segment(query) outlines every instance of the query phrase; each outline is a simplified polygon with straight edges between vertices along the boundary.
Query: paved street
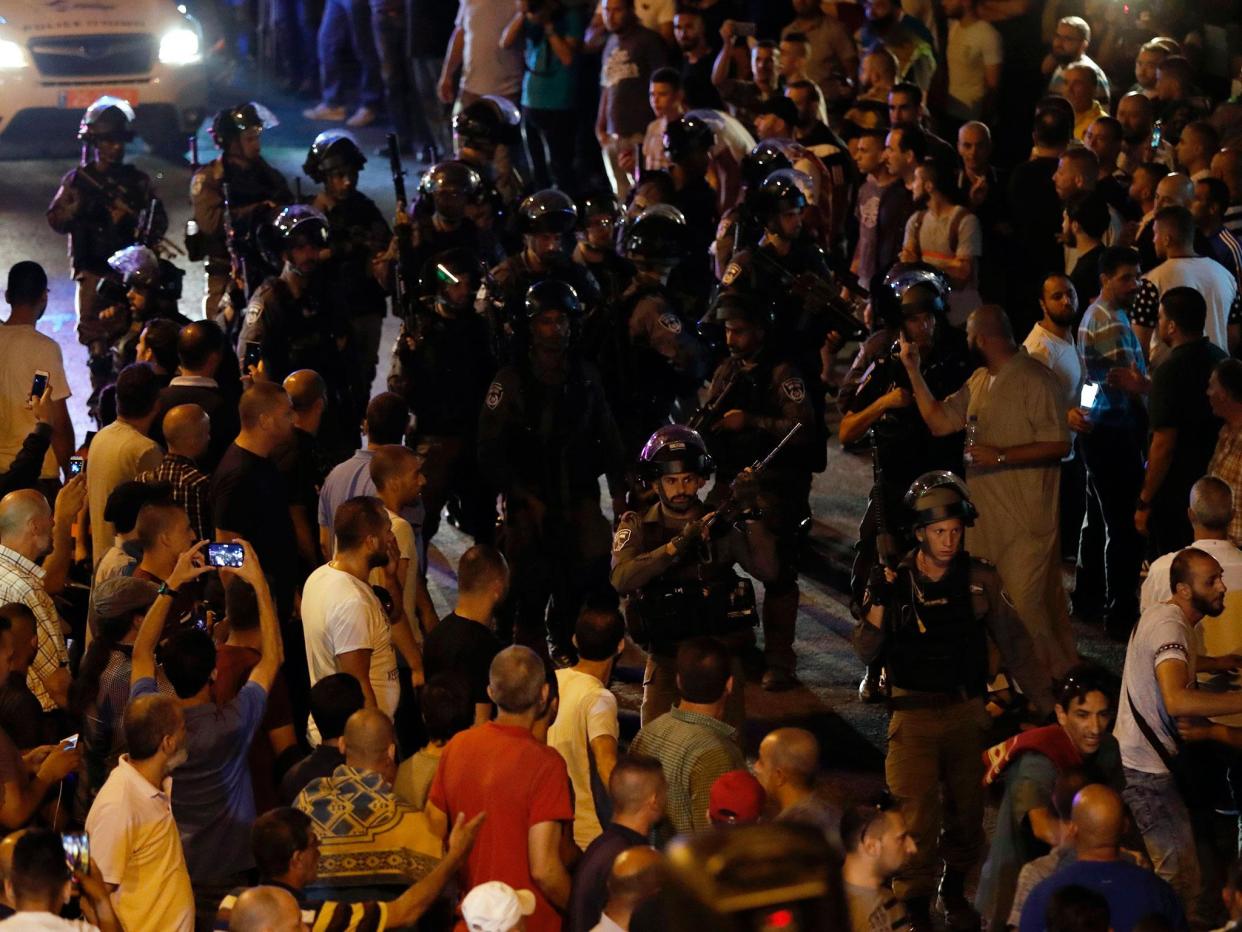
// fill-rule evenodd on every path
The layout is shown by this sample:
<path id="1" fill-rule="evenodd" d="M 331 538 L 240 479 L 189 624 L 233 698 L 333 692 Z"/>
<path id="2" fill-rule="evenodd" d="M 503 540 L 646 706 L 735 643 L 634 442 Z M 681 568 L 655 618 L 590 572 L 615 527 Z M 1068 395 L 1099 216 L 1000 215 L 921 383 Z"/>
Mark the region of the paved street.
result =
<path id="1" fill-rule="evenodd" d="M 830 771 L 850 782 L 877 782 L 881 769 L 886 716 L 882 709 L 860 705 L 855 694 L 860 669 L 849 645 L 851 622 L 840 587 L 853 534 L 870 482 L 870 463 L 865 459 L 842 451 L 835 441 L 831 442 L 828 470 L 815 479 L 814 508 L 817 522 L 813 538 L 815 578 L 804 578 L 797 647 L 803 688 L 779 695 L 766 694 L 755 685 L 748 686 L 749 727 L 746 741 L 752 753 L 759 737 L 777 723 L 805 723 L 819 735 Z M 73 288 L 68 276 L 64 240 L 49 229 L 43 214 L 62 174 L 73 164 L 71 154 L 63 160 L 0 161 L 0 266 L 6 269 L 18 259 L 32 258 L 44 264 L 52 278 L 51 304 L 40 328 L 61 343 L 73 394 L 71 408 L 79 440 L 89 427 L 84 408 L 89 389 L 84 352 L 74 338 Z M 265 99 L 274 104 L 283 124 L 265 136 L 265 156 L 291 179 L 297 177 L 310 140 L 324 125 L 312 125 L 301 118 L 298 105 Z M 189 170 L 138 152 L 131 158 L 154 177 L 171 219 L 170 238 L 180 244 L 188 210 Z M 383 143 L 382 130 L 370 129 L 357 134 L 371 159 L 361 178 L 361 189 L 389 212 L 393 197 L 386 161 L 373 154 Z M 465 541 L 445 524 L 437 543 L 431 582 L 435 598 L 442 607 L 452 604 L 453 580 L 450 571 Z M 194 269 L 187 275 L 182 310 L 193 318 L 201 315 L 202 273 Z M 1102 641 L 1096 632 L 1081 631 L 1084 653 L 1118 663 L 1118 650 Z M 637 669 L 622 670 L 631 681 L 618 687 L 627 710 L 637 710 Z M 216 153 L 205 131 L 200 134 L 200 151 L 204 161 Z M 396 334 L 396 320 L 388 318 L 385 344 L 390 345 Z M 411 194 L 417 187 L 416 165 L 409 164 Z M 303 191 L 312 191 L 312 184 L 303 177 Z"/>

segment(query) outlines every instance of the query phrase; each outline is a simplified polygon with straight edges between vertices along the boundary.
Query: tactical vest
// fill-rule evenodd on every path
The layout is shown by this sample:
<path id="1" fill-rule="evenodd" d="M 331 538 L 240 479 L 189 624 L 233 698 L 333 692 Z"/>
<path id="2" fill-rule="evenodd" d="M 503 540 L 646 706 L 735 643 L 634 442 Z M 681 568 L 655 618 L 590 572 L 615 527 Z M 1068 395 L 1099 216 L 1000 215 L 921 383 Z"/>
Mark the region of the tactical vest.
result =
<path id="1" fill-rule="evenodd" d="M 990 609 L 983 588 L 973 581 L 969 555 L 961 554 L 954 562 L 944 577 L 934 583 L 921 578 L 914 567 L 904 564 L 898 568 L 893 596 L 885 614 L 886 638 L 886 661 L 891 685 L 901 689 L 967 697 L 981 696 L 986 688 L 988 665 L 987 633 L 983 620 Z"/>

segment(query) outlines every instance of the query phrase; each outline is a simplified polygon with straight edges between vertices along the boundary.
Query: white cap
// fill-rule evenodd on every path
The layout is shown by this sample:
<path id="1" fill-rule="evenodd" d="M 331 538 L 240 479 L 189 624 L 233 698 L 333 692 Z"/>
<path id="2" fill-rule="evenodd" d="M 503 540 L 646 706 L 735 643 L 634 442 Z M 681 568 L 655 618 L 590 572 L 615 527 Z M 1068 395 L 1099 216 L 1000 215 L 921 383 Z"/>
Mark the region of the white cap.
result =
<path id="1" fill-rule="evenodd" d="M 532 915 L 536 905 L 535 895 L 528 889 L 516 890 L 501 881 L 489 881 L 476 886 L 466 895 L 461 904 L 462 916 L 470 932 L 508 932 L 517 926 L 523 917 Z"/>

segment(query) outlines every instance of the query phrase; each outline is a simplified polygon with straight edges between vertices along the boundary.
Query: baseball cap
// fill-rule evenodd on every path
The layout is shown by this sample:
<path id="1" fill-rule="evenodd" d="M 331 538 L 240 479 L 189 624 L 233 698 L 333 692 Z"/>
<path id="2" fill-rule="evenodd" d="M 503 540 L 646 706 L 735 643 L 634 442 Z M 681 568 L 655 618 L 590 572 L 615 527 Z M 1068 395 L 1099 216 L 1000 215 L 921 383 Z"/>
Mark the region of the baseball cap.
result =
<path id="1" fill-rule="evenodd" d="M 157 586 L 149 580 L 139 579 L 128 576 L 117 576 L 105 580 L 97 585 L 92 593 L 91 600 L 96 613 L 103 619 L 117 618 L 148 609 L 155 600 L 157 592 Z"/>
<path id="2" fill-rule="evenodd" d="M 793 101 L 787 97 L 780 95 L 775 95 L 762 102 L 756 110 L 756 115 L 762 115 L 769 114 L 774 115 L 783 120 L 791 129 L 798 125 L 798 113 L 797 108 Z"/>
<path id="3" fill-rule="evenodd" d="M 757 821 L 761 815 L 767 794 L 756 778 L 748 770 L 734 770 L 721 775 L 712 785 L 709 797 L 709 819 L 715 823 L 736 823 L 743 824 Z"/>
<path id="4" fill-rule="evenodd" d="M 510 932 L 523 917 L 532 915 L 536 905 L 535 895 L 528 889 L 516 890 L 501 881 L 489 881 L 474 887 L 461 902 L 462 917 L 470 932 Z"/>

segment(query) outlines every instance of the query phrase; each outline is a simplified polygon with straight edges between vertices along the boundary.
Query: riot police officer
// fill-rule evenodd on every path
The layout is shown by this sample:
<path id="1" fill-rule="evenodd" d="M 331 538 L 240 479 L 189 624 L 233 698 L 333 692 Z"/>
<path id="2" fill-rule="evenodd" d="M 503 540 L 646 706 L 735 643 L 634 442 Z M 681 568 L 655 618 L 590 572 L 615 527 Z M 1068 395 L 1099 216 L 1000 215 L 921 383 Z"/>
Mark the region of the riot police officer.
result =
<path id="1" fill-rule="evenodd" d="M 734 563 L 762 582 L 775 579 L 778 569 L 775 538 L 764 522 L 753 513 L 757 490 L 748 470 L 735 479 L 733 508 L 728 516 L 714 512 L 698 498 L 713 472 L 713 462 L 699 433 L 682 425 L 665 425 L 652 434 L 640 453 L 638 469 L 642 481 L 657 493 L 658 501 L 644 509 L 621 514 L 613 539 L 611 581 L 618 593 L 626 597 L 626 617 L 632 636 L 648 653 L 640 718 L 644 725 L 670 709 L 677 698 L 675 658 L 680 641 L 707 634 L 720 639 L 734 648 L 734 689 L 726 704 L 726 722 L 740 729 L 745 719 L 744 679 L 739 656 L 754 638 L 751 629 L 757 619 L 752 585 L 734 572 Z"/>
<path id="2" fill-rule="evenodd" d="M 603 311 L 610 322 L 611 337 L 598 360 L 613 409 L 616 414 L 628 457 L 634 458 L 654 429 L 667 422 L 677 398 L 696 392 L 706 374 L 706 353 L 690 321 L 682 312 L 683 301 L 669 287 L 670 275 L 686 255 L 691 237 L 685 217 L 672 205 L 661 204 L 648 207 L 622 230 L 621 253 L 635 266 L 635 276 L 615 307 Z"/>
<path id="3" fill-rule="evenodd" d="M 705 439 L 718 467 L 718 477 L 708 501 L 715 503 L 742 469 L 763 458 L 798 423 L 803 428 L 759 480 L 760 503 L 778 539 L 779 575 L 764 587 L 763 619 L 766 669 L 762 681 L 765 689 L 780 690 L 796 686 L 794 641 L 799 592 L 797 582 L 798 560 L 803 526 L 810 514 L 809 496 L 815 452 L 811 426 L 815 416 L 805 380 L 797 367 L 783 357 L 769 339 L 773 326 L 771 311 L 761 297 L 726 291 L 717 298 L 715 316 L 723 324 L 729 356 L 713 373 L 708 403 L 723 413 L 704 426 Z"/>
<path id="4" fill-rule="evenodd" d="M 345 131 L 330 130 L 317 135 L 302 167 L 306 175 L 323 187 L 310 203 L 328 220 L 331 251 L 325 270 L 338 294 L 337 301 L 349 309 L 349 325 L 355 360 L 358 366 L 354 376 L 353 398 L 361 407 L 353 412 L 354 419 L 361 422 L 376 374 L 383 321 L 387 308 L 386 284 L 389 276 L 388 251 L 392 235 L 384 216 L 374 202 L 357 189 L 359 175 L 367 160 L 353 137 Z"/>
<path id="5" fill-rule="evenodd" d="M 615 513 L 623 511 L 623 454 L 620 438 L 595 368 L 572 352 L 572 337 L 581 316 L 581 305 L 572 287 L 554 278 L 531 285 L 526 298 L 520 343 L 527 349 L 515 362 L 500 369 L 487 391 L 479 419 L 478 454 L 482 474 L 503 497 L 504 515 L 501 544 L 511 569 L 512 586 L 508 601 L 516 641 L 540 650 L 549 648 L 553 659 L 561 664 L 572 661 L 572 631 L 581 605 L 591 593 L 607 591 L 610 528 L 600 506 L 599 475 L 607 475 Z"/>
<path id="6" fill-rule="evenodd" d="M 479 411 L 496 367 L 491 355 L 486 322 L 473 311 L 473 301 L 484 271 L 481 262 L 472 252 L 458 247 L 431 258 L 425 269 L 420 291 L 429 295 L 407 322 L 395 348 L 388 383 L 389 390 L 401 394 L 418 417 L 412 444 L 424 455 L 422 499 L 426 510 L 422 539 L 430 543 L 439 526 L 441 509 L 447 504 L 459 527 L 478 541 L 489 542 L 493 538 L 495 521 L 494 494 L 489 494 L 479 474 L 476 453 L 476 435 Z"/>
<path id="7" fill-rule="evenodd" d="M 780 169 L 792 169 L 792 164 L 777 140 L 763 140 L 741 159 L 740 170 L 742 183 L 738 203 L 724 211 L 716 230 L 715 251 L 716 273 L 722 277 L 733 259 L 734 253 L 755 245 L 763 234 L 763 225 L 756 216 L 755 197 L 765 178 Z"/>
<path id="8" fill-rule="evenodd" d="M 156 197 L 149 176 L 124 160 L 126 143 L 133 140 L 134 111 L 125 100 L 104 95 L 88 107 L 81 120 L 78 139 L 82 142 L 83 154 L 82 163 L 65 175 L 46 213 L 48 223 L 55 232 L 69 236 L 69 257 L 76 286 L 77 336 L 92 357 L 106 358 L 108 342 L 117 336 L 109 323 L 98 318 L 103 306 L 96 295 L 98 282 L 109 274 L 108 259 L 122 249 L 136 243 L 151 245 L 162 239 L 167 229 L 167 219 L 162 205 Z"/>
<path id="9" fill-rule="evenodd" d="M 602 306 L 607 307 L 614 304 L 629 285 L 634 275 L 633 264 L 620 256 L 617 250 L 617 234 L 621 223 L 622 209 L 615 195 L 610 190 L 589 194 L 580 199 L 577 205 L 578 223 L 576 234 L 577 243 L 572 255 L 573 261 L 588 269 L 600 287 Z"/>
<path id="10" fill-rule="evenodd" d="M 982 756 L 987 718 L 983 699 L 989 677 L 989 637 L 1039 715 L 1047 715 L 1054 709 L 1051 691 L 1023 622 L 1016 613 L 994 566 L 963 550 L 963 533 L 977 515 L 963 481 L 947 471 L 932 471 L 915 480 L 905 498 L 918 543 L 894 570 L 875 566 L 865 597 L 863 620 L 855 627 L 854 646 L 864 663 L 881 660 L 887 665 L 891 686 L 886 777 L 889 788 L 902 805 L 917 852 L 895 880 L 894 891 L 904 902 L 914 930 L 931 930 L 931 905 L 944 866 L 939 890 L 949 929 L 979 929 L 979 917 L 963 893 L 966 876 L 983 850 Z"/>
<path id="11" fill-rule="evenodd" d="M 859 528 L 859 537 L 851 577 L 851 593 L 855 606 L 860 605 L 870 569 L 875 560 L 877 512 L 886 532 L 898 541 L 897 548 L 903 552 L 913 545 L 908 529 L 904 527 L 902 497 L 916 477 L 932 469 L 961 470 L 963 434 L 933 437 L 913 403 L 908 377 L 896 353 L 899 335 L 919 345 L 922 370 L 938 399 L 959 389 L 972 370 L 963 332 L 946 323 L 948 283 L 940 271 L 916 263 L 895 266 L 872 296 L 873 312 L 881 327 L 863 343 L 837 396 L 843 417 L 839 430 L 841 442 L 846 445 L 870 438 L 877 477 Z M 877 698 L 874 676 L 864 689 L 864 699 Z"/>
<path id="12" fill-rule="evenodd" d="M 147 321 L 161 318 L 170 319 L 182 324 L 190 322 L 178 309 L 184 272 L 146 246 L 133 245 L 119 251 L 108 259 L 108 265 L 115 278 L 102 279 L 97 289 L 101 306 L 100 319 L 108 324 L 110 332 L 118 334 L 111 347 L 121 363 L 113 368 L 118 371 L 132 355 L 132 348 Z"/>
<path id="13" fill-rule="evenodd" d="M 421 176 L 415 207 L 408 217 L 398 216 L 397 236 L 401 244 L 401 258 L 407 282 L 418 282 L 430 259 L 450 249 L 463 249 L 479 255 L 480 240 L 477 228 L 467 214 L 469 203 L 483 191 L 483 181 L 476 170 L 464 162 L 456 160 L 445 160 L 434 165 Z M 423 293 L 420 298 L 430 297 L 432 293 Z M 406 307 L 401 313 L 408 314 L 410 309 Z"/>
<path id="14" fill-rule="evenodd" d="M 293 196 L 282 174 L 261 157 L 261 132 L 278 124 L 274 115 L 260 103 L 250 101 L 219 111 L 212 121 L 211 136 L 221 154 L 194 174 L 191 184 L 192 213 L 199 232 L 190 251 L 192 261 L 204 260 L 206 277 L 203 312 L 212 320 L 227 310 L 221 303 L 232 289 L 229 307 L 239 310 L 247 296 L 270 274 L 279 273 L 279 266 L 270 268 L 259 247 L 256 233 L 285 205 L 292 203 Z M 233 233 L 231 247 L 226 227 L 226 209 Z M 231 248 L 236 253 L 236 264 L 230 254 Z M 237 327 L 235 319 L 228 326 Z"/>
<path id="15" fill-rule="evenodd" d="M 522 249 L 504 260 L 491 271 L 488 293 L 478 303 L 478 310 L 489 317 L 502 362 L 513 348 L 509 344 L 525 313 L 524 306 L 528 290 L 533 284 L 546 279 L 560 280 L 571 286 L 583 313 L 590 315 L 599 304 L 600 294 L 597 282 L 585 267 L 570 261 L 566 251 L 567 237 L 577 226 L 577 210 L 572 200 L 560 191 L 549 189 L 531 195 L 523 200 L 518 212 L 518 227 L 522 236 Z"/>
<path id="16" fill-rule="evenodd" d="M 513 164 L 511 155 L 521 147 L 521 112 L 509 99 L 496 95 L 484 95 L 463 108 L 454 115 L 452 123 L 456 158 L 470 165 L 478 171 L 486 184 L 495 188 L 506 206 L 516 205 L 526 192 L 526 184 Z"/>
<path id="17" fill-rule="evenodd" d="M 326 449 L 346 454 L 356 447 L 357 433 L 346 428 L 346 412 L 353 412 L 349 326 L 347 312 L 324 269 L 330 255 L 328 221 L 321 212 L 307 205 L 293 205 L 282 209 L 263 238 L 273 264 L 283 263 L 280 274 L 266 279 L 254 292 L 244 314 L 237 354 L 243 366 L 251 343 L 258 345 L 258 377 L 279 383 L 295 370 L 312 369 L 320 374 L 329 388 L 322 441 Z"/>

